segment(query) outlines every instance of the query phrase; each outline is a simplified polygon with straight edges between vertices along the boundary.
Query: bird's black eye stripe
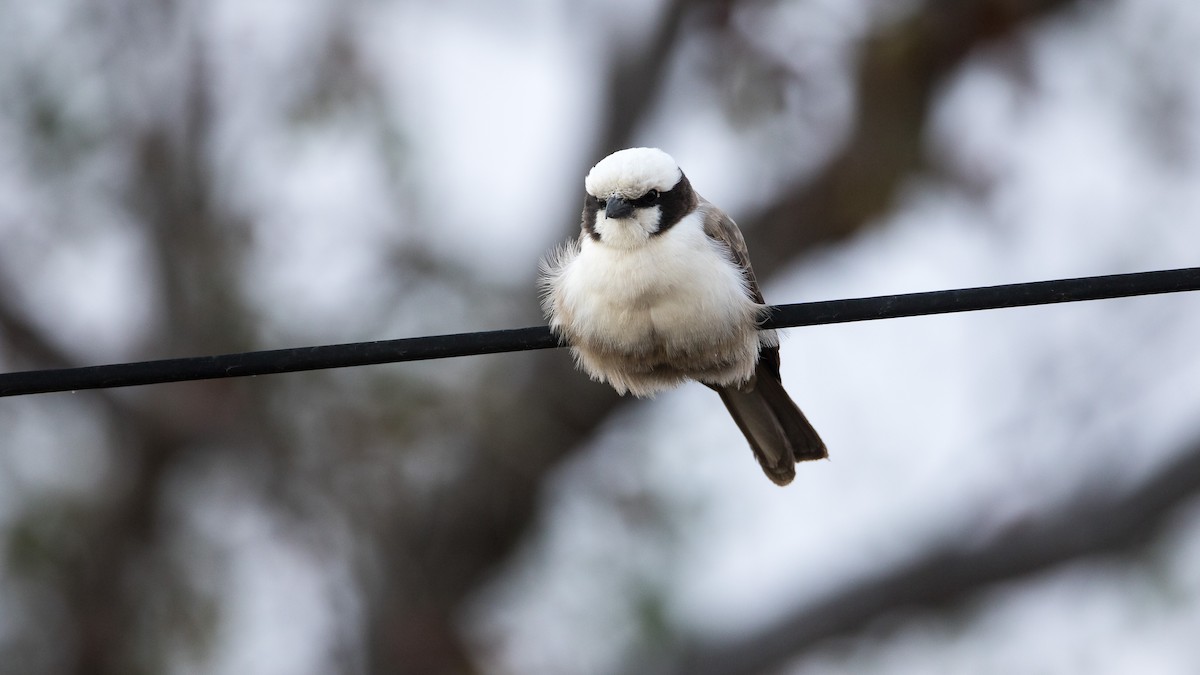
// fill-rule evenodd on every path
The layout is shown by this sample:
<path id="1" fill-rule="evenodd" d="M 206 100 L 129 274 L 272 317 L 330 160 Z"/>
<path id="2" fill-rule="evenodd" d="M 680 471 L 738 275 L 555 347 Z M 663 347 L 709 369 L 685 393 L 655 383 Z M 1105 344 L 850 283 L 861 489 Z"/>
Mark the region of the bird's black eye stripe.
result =
<path id="1" fill-rule="evenodd" d="M 635 207 L 642 208 L 652 206 L 659 203 L 661 193 L 657 190 L 651 189 L 640 197 L 632 200 L 628 200 L 631 205 Z M 587 194 L 585 201 L 585 207 L 592 209 L 605 209 L 607 201 L 604 197 L 598 197 Z"/>
<path id="2" fill-rule="evenodd" d="M 636 207 L 646 207 L 651 206 L 657 203 L 660 196 L 659 190 L 651 189 L 642 196 L 630 202 L 632 204 Z"/>

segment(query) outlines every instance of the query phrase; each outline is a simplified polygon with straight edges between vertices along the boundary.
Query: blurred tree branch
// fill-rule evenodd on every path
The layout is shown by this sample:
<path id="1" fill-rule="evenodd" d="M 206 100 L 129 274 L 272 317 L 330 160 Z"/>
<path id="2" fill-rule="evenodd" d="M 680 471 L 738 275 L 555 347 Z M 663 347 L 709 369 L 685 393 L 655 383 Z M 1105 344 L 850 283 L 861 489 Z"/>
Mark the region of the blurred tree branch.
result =
<path id="1" fill-rule="evenodd" d="M 601 157 L 628 145 L 637 127 L 659 100 L 657 93 L 664 81 L 672 59 L 685 32 L 684 25 L 696 15 L 730 5 L 732 0 L 668 0 L 656 28 L 637 50 L 616 50 L 609 71 L 604 110 L 607 115 L 602 123 L 596 146 L 590 156 Z"/>
<path id="2" fill-rule="evenodd" d="M 869 627 L 873 620 L 896 612 L 937 611 L 959 604 L 997 584 L 1041 572 L 1086 556 L 1129 554 L 1154 543 L 1181 508 L 1191 503 L 1200 491 L 1200 442 L 1196 442 L 1135 485 L 1121 491 L 1118 481 L 1095 480 L 1060 510 L 1041 519 L 1016 522 L 985 543 L 947 541 L 905 564 L 853 584 L 812 605 L 802 607 L 755 634 L 730 644 L 713 646 L 695 645 L 680 658 L 675 672 L 702 675 L 737 675 L 776 670 L 822 641 L 841 636 L 851 636 Z"/>
<path id="3" fill-rule="evenodd" d="M 904 181 L 924 168 L 923 140 L 928 114 L 938 88 L 972 51 L 988 43 L 1009 39 L 1019 30 L 1051 14 L 1077 4 L 1079 0 L 930 0 L 908 17 L 873 35 L 860 54 L 857 78 L 857 119 L 841 152 L 813 179 L 806 179 L 758 213 L 742 219 L 756 269 L 764 269 L 764 277 L 799 251 L 849 236 L 871 220 L 886 212 Z"/>
<path id="4" fill-rule="evenodd" d="M 52 344 L 42 332 L 15 305 L 15 299 L 5 293 L 0 293 L 0 333 L 16 354 L 39 367 L 50 368 L 64 368 L 82 365 L 71 358 L 56 345 Z"/>

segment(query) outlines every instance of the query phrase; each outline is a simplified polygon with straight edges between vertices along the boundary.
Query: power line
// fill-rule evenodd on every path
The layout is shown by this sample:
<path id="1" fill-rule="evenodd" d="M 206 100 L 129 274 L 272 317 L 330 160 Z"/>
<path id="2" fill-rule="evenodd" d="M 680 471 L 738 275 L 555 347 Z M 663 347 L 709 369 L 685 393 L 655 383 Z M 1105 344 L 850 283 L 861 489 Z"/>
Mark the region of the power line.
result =
<path id="1" fill-rule="evenodd" d="M 71 368 L 28 371 L 0 374 L 0 396 L 6 396 L 270 374 L 551 348 L 561 346 L 546 326 L 525 328 L 182 358 Z M 1080 278 L 774 306 L 763 328 L 781 328 L 895 318 L 1200 290 L 1200 267 Z"/>

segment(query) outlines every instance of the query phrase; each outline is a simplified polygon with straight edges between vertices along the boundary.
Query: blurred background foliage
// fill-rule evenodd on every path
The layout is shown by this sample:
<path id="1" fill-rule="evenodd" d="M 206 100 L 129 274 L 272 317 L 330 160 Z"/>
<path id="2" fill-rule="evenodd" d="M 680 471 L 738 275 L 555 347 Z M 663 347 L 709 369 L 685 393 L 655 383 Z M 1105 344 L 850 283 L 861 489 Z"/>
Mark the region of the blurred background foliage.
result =
<path id="1" fill-rule="evenodd" d="M 764 481 L 716 399 L 698 386 L 647 403 L 624 400 L 575 372 L 563 351 L 0 400 L 0 673 L 336 673 L 1189 672 L 1200 657 L 1200 524 L 1194 497 L 1200 486 L 1200 306 L 1181 296 L 793 331 L 784 345 L 785 381 L 828 440 L 832 456 L 782 491 Z M 675 155 L 698 189 L 740 221 L 769 301 L 785 302 L 1196 265 L 1200 232 L 1200 12 L 1187 0 L 708 0 L 521 2 L 49 0 L 0 3 L 0 360 L 6 371 L 531 325 L 539 321 L 534 280 L 539 256 L 576 232 L 583 174 L 601 156 L 628 145 L 659 145 Z"/>

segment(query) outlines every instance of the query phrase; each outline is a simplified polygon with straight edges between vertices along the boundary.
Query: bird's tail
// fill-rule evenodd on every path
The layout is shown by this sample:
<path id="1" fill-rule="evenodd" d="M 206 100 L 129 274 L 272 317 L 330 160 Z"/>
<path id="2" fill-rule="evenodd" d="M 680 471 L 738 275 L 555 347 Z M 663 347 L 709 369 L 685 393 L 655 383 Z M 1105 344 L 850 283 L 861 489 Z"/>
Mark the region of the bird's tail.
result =
<path id="1" fill-rule="evenodd" d="M 787 393 L 780 382 L 760 364 L 751 380 L 740 388 L 728 387 L 714 387 L 751 446 L 755 456 L 768 478 L 778 485 L 788 485 L 795 476 L 794 464 L 801 461 L 827 458 L 827 449 L 819 435 Z"/>

